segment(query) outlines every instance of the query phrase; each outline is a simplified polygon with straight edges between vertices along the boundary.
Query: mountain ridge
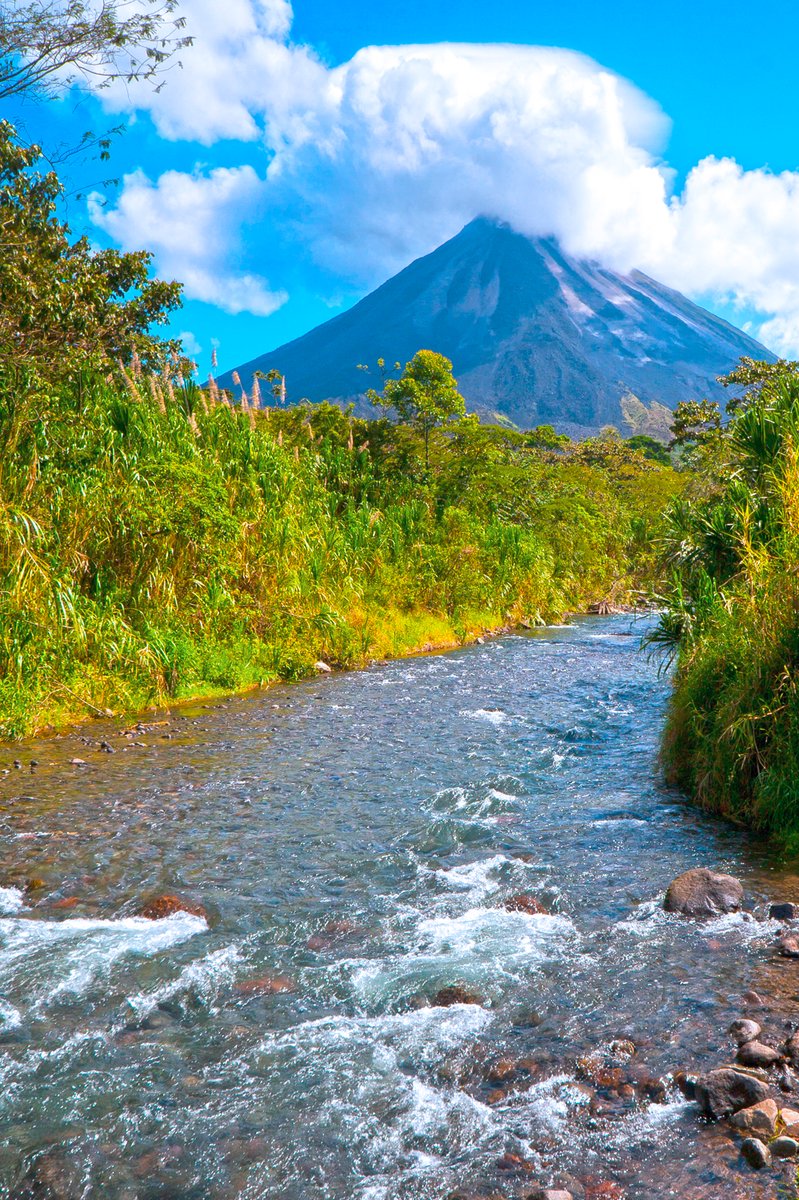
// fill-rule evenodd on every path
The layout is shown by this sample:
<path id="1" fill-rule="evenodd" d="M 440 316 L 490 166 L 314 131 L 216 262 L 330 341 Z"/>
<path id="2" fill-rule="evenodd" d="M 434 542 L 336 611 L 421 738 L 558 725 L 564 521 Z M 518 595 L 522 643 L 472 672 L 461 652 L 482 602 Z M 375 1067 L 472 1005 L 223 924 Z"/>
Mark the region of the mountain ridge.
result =
<path id="1" fill-rule="evenodd" d="M 358 370 L 358 363 L 406 361 L 421 347 L 437 350 L 450 358 L 468 408 L 485 418 L 506 420 L 524 427 L 546 422 L 573 436 L 585 436 L 608 424 L 641 432 L 641 403 L 657 425 L 680 399 L 725 398 L 716 377 L 731 369 L 742 355 L 773 360 L 775 356 L 749 335 L 638 270 L 622 275 L 594 262 L 569 257 L 554 238 L 529 238 L 487 218 L 478 218 L 442 246 L 411 263 L 348 310 L 299 337 L 237 368 L 246 388 L 256 370 L 276 369 L 286 377 L 290 400 L 355 402 L 357 411 L 372 411 L 362 394 L 377 381 Z M 231 371 L 218 380 L 221 386 L 231 386 Z"/>

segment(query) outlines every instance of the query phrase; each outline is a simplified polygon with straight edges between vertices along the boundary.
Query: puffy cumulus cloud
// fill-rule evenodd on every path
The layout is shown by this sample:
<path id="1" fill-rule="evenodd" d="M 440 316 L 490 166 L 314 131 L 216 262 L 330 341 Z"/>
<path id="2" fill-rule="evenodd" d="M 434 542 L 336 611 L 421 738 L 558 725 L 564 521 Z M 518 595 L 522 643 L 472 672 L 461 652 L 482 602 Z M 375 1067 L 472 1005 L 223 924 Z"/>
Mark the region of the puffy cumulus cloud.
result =
<path id="1" fill-rule="evenodd" d="M 373 277 L 439 242 L 477 214 L 497 216 L 527 234 L 557 233 L 569 250 L 601 254 L 615 265 L 630 266 L 636 259 L 645 230 L 648 239 L 668 238 L 667 178 L 652 156 L 666 134 L 667 121 L 657 106 L 628 83 L 580 54 L 546 47 L 440 45 L 366 48 L 347 63 L 332 70 L 310 136 L 304 136 L 296 113 L 291 128 L 273 122 L 268 131 L 274 155 L 267 174 L 275 196 L 288 208 L 293 198 L 300 197 L 306 230 L 319 257 L 334 269 L 352 268 L 354 245 L 364 277 Z"/>
<path id="2" fill-rule="evenodd" d="M 206 301 L 234 314 L 245 311 L 264 316 L 270 315 L 287 299 L 284 293 L 271 291 L 267 281 L 255 273 L 238 271 L 233 265 L 238 261 L 238 232 L 240 225 L 256 211 L 265 187 L 252 167 L 216 168 L 204 174 L 167 171 L 154 183 L 141 171 L 125 176 L 119 203 L 112 209 L 105 208 L 98 194 L 89 198 L 91 220 L 126 250 L 146 246 L 154 252 L 160 274 L 182 280 L 187 298 Z"/>
<path id="3" fill-rule="evenodd" d="M 105 107 L 113 112 L 149 111 L 158 132 L 167 139 L 187 139 L 209 146 L 223 138 L 250 141 L 259 138 L 272 119 L 289 130 L 295 114 L 303 114 L 305 97 L 311 97 L 314 109 L 318 105 L 320 91 L 324 89 L 325 71 L 312 52 L 285 44 L 293 14 L 288 0 L 181 0 L 180 15 L 186 22 L 181 34 L 193 38 L 192 45 L 181 51 L 177 60 L 170 64 L 157 88 L 147 81 L 117 81 L 97 92 Z M 310 111 L 304 118 L 306 126 L 313 122 Z"/>
<path id="4" fill-rule="evenodd" d="M 261 180 L 252 168 L 181 176 L 170 171 L 154 184 L 137 174 L 128 178 L 116 210 L 93 209 L 98 223 L 125 245 L 154 244 L 161 269 L 184 278 L 188 293 L 238 311 L 243 281 L 259 312 L 277 301 L 260 278 L 230 275 L 224 260 L 235 239 L 219 233 L 268 211 L 270 228 L 256 251 L 270 278 L 285 279 L 288 265 L 315 264 L 362 287 L 372 286 L 416 256 L 431 249 L 477 215 L 494 216 L 529 234 L 555 234 L 573 254 L 595 257 L 616 269 L 641 268 L 687 293 L 738 305 L 761 314 L 760 336 L 783 353 L 799 351 L 799 174 L 745 171 L 732 160 L 705 159 L 690 172 L 681 195 L 673 195 L 673 174 L 659 158 L 669 123 L 657 105 L 633 85 L 581 54 L 552 48 L 500 45 L 368 46 L 343 65 L 327 68 L 310 49 L 290 42 L 291 9 L 287 0 L 183 0 L 182 9 L 195 42 L 159 92 L 143 86 L 103 93 L 103 102 L 119 108 L 147 109 L 161 135 L 209 145 L 223 138 L 264 145 L 268 156 Z"/>

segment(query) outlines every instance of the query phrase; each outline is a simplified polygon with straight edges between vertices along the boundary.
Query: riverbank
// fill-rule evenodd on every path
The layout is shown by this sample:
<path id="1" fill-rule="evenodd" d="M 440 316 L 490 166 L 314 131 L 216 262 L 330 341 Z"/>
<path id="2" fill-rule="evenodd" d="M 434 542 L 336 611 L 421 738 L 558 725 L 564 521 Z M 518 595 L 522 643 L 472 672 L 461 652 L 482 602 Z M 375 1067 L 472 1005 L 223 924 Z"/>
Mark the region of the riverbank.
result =
<path id="1" fill-rule="evenodd" d="M 468 422 L 454 430 L 432 432 L 428 469 L 418 434 L 385 420 L 360 421 L 328 405 L 281 410 L 237 409 L 212 392 L 141 376 L 128 379 L 127 391 L 105 380 L 53 387 L 45 394 L 4 394 L 0 377 L 0 439 L 7 448 L 0 483 L 5 516 L 0 523 L 0 736 L 8 738 L 72 720 L 83 712 L 133 712 L 193 696 L 222 694 L 307 675 L 317 660 L 341 667 L 465 641 L 484 630 L 521 621 L 546 623 L 602 597 L 624 599 L 652 585 L 657 568 L 651 540 L 665 502 L 683 486 L 683 477 L 611 436 L 551 449 L 536 436 Z"/>

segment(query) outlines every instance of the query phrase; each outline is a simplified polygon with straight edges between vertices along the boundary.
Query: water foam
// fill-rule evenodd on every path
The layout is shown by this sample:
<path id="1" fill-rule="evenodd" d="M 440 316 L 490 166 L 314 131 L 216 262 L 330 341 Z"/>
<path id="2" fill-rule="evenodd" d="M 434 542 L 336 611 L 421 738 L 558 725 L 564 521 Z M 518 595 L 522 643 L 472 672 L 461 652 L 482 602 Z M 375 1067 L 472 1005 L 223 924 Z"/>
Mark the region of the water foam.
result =
<path id="1" fill-rule="evenodd" d="M 116 961 L 127 956 L 152 956 L 170 948 L 208 929 L 204 918 L 181 912 L 157 921 L 136 917 L 116 919 L 78 918 L 56 921 L 27 918 L 0 918 L 0 987 L 6 990 L 20 981 L 24 983 L 26 994 L 35 997 L 34 1011 L 39 1011 L 52 1001 L 69 995 L 78 996 L 87 990 L 97 979 L 105 976 Z"/>

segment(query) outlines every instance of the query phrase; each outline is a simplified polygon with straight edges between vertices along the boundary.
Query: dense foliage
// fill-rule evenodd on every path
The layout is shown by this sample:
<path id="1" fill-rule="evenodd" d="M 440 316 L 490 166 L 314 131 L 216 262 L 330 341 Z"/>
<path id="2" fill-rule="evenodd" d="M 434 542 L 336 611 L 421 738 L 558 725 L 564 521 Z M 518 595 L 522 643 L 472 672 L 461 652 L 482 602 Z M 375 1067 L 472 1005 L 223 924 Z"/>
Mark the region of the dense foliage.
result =
<path id="1" fill-rule="evenodd" d="M 92 375 L 30 392 L 18 387 L 14 373 L 0 378 L 0 732 L 7 735 L 86 709 L 130 709 L 149 701 L 305 674 L 320 657 L 342 666 L 435 644 L 451 644 L 508 620 L 541 621 L 609 595 L 621 599 L 651 581 L 653 528 L 679 478 L 611 436 L 565 450 L 541 450 L 535 437 L 465 422 L 460 429 L 430 433 L 430 471 L 425 471 L 423 436 L 407 426 L 356 420 L 330 405 L 259 411 L 165 375 L 147 375 L 134 362 L 125 387 Z"/>
<path id="2" fill-rule="evenodd" d="M 710 406 L 686 406 L 678 413 L 677 434 L 696 470 L 688 491 L 667 510 L 662 550 L 672 580 L 664 600 L 667 607 L 652 641 L 678 657 L 675 689 L 663 748 L 670 776 L 705 805 L 734 819 L 777 832 L 799 844 L 799 575 L 799 376 L 796 364 L 744 363 L 728 380 L 747 389 L 727 407 L 733 414 L 726 427 Z"/>

